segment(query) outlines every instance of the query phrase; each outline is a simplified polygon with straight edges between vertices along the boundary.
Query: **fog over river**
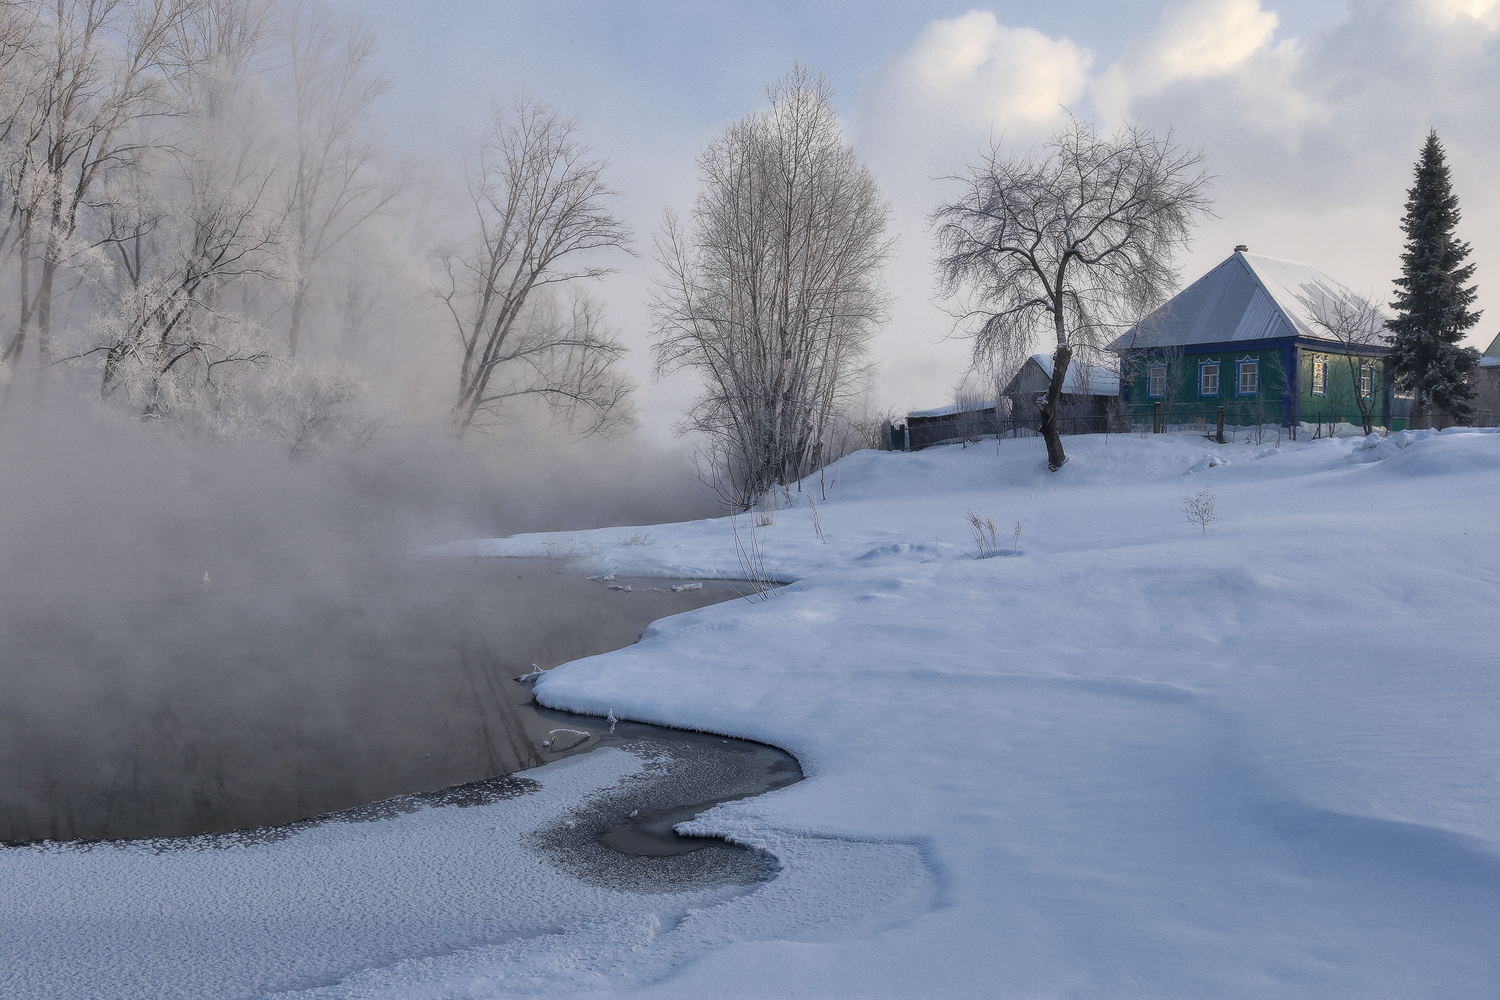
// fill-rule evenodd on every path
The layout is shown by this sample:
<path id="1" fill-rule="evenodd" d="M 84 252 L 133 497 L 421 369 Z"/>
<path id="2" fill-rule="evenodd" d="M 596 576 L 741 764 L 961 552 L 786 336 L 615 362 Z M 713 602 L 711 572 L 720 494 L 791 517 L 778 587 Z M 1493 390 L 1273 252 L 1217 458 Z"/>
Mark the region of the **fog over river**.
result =
<path id="1" fill-rule="evenodd" d="M 560 571 L 546 560 L 455 560 L 417 557 L 421 545 L 468 536 L 712 514 L 685 462 L 616 442 L 605 448 L 573 448 L 570 462 L 511 452 L 483 467 L 466 457 L 403 441 L 340 461 L 296 462 L 248 446 L 207 452 L 150 432 L 79 422 L 0 440 L 0 841 L 176 836 L 279 824 L 400 794 L 437 789 L 546 762 L 548 723 L 525 707 L 531 691 L 513 679 L 532 669 L 630 644 L 649 621 L 734 596 L 722 583 L 674 594 L 663 581 L 620 592 Z"/>

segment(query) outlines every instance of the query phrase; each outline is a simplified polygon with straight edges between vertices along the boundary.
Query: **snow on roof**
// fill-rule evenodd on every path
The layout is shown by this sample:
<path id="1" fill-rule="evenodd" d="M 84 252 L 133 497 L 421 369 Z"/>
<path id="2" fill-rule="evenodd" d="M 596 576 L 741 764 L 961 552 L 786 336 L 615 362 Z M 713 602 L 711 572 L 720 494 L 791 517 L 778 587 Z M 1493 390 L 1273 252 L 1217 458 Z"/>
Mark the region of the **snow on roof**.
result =
<path id="1" fill-rule="evenodd" d="M 1076 355 L 1067 370 L 1063 392 L 1075 395 L 1102 395 L 1115 396 L 1119 394 L 1119 377 L 1113 366 L 1087 363 Z M 935 418 L 952 415 L 962 410 L 975 410 L 992 409 L 995 404 L 987 399 L 963 404 L 951 403 L 943 406 L 908 412 L 907 419 Z M 1047 379 L 1051 378 L 1054 367 L 1052 354 L 1035 354 L 1026 364 L 1034 362 L 1041 370 Z M 1016 381 L 1026 371 L 1025 364 L 1004 391 L 1013 393 Z"/>
<path id="2" fill-rule="evenodd" d="M 1175 296 L 1150 316 L 1110 344 L 1110 351 L 1272 339 L 1296 336 L 1323 339 L 1307 302 L 1353 295 L 1350 289 L 1308 264 L 1238 251 Z"/>
<path id="3" fill-rule="evenodd" d="M 954 414 L 960 411 L 960 404 L 955 403 L 939 407 L 909 412 L 908 418 L 922 418 L 946 416 Z M 962 410 L 973 410 L 994 409 L 994 403 L 986 400 L 963 404 Z"/>
<path id="4" fill-rule="evenodd" d="M 1097 364 L 1089 364 L 1076 357 L 1069 365 L 1065 375 L 1063 393 L 1078 395 L 1119 395 L 1119 374 L 1111 367 L 1103 367 Z M 1031 360 L 1037 363 L 1049 380 L 1054 372 L 1053 354 L 1034 354 Z"/>

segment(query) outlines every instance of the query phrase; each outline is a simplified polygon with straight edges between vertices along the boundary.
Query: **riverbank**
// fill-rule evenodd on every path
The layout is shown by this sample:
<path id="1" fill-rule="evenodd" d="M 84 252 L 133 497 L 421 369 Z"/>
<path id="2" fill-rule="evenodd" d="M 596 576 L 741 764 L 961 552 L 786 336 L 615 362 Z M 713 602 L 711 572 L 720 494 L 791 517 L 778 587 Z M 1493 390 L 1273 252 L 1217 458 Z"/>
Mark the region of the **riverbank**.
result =
<path id="1" fill-rule="evenodd" d="M 1499 979 L 1500 825 L 1499 678 L 1494 670 L 1500 435 L 1451 430 L 1383 438 L 1221 446 L 1187 436 L 1070 438 L 1070 464 L 1049 475 L 1037 442 L 850 456 L 831 469 L 816 521 L 805 493 L 756 530 L 772 575 L 797 582 L 769 601 L 727 604 L 660 623 L 636 646 L 555 669 L 537 684 L 544 704 L 750 737 L 789 749 L 809 775 L 800 785 L 712 810 L 689 827 L 771 850 L 810 836 L 837 843 L 909 845 L 937 886 L 929 903 L 897 924 L 849 930 L 838 907 L 809 906 L 796 933 L 766 933 L 780 918 L 758 893 L 744 899 L 740 930 L 664 974 L 647 959 L 627 961 L 586 995 L 772 997 L 782 996 L 1421 997 L 1486 995 Z M 674 575 L 736 566 L 734 536 L 725 520 L 649 528 L 657 544 L 627 551 L 598 533 L 551 534 L 468 543 L 490 555 L 572 550 L 576 571 Z M 984 560 L 965 520 L 970 511 L 997 522 L 996 547 L 1015 555 Z M 1207 492 L 1217 519 L 1194 524 L 1182 508 Z M 511 995 L 510 986 L 449 984 L 461 996 Z M 425 996 L 395 975 L 370 996 Z"/>

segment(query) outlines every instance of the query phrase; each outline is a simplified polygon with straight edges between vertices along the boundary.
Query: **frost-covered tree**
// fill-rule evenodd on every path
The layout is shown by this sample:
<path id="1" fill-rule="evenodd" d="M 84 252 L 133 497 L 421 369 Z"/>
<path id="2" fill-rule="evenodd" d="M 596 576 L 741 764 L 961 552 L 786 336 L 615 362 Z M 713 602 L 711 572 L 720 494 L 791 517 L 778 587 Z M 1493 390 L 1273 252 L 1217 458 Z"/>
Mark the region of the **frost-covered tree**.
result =
<path id="1" fill-rule="evenodd" d="M 664 272 L 654 303 L 656 368 L 661 373 L 687 368 L 699 373 L 704 388 L 686 423 L 707 438 L 715 486 L 727 504 L 747 507 L 769 488 L 796 482 L 834 457 L 830 432 L 861 385 L 867 343 L 887 315 L 882 269 L 892 247 L 886 233 L 890 211 L 872 174 L 842 137 L 829 81 L 800 66 L 769 88 L 770 107 L 732 123 L 699 157 L 700 187 L 687 232 L 670 212 L 656 246 Z"/>
<path id="2" fill-rule="evenodd" d="M 293 41 L 278 28 L 290 9 L 282 0 L 17 0 L 0 4 L 0 287 L 6 288 L 0 342 L 0 409 L 11 403 L 19 369 L 38 387 L 47 371 L 66 365 L 73 377 L 93 367 L 103 399 L 139 415 L 221 435 L 248 429 L 282 435 L 300 452 L 327 438 L 364 383 L 357 374 L 318 371 L 278 357 L 268 335 L 283 294 L 305 270 L 307 236 L 278 195 L 299 148 L 286 136 L 341 131 L 331 117 L 315 128 L 288 112 L 273 90 Z"/>
<path id="3" fill-rule="evenodd" d="M 1386 326 L 1392 331 L 1389 361 L 1395 386 L 1414 395 L 1414 414 L 1419 420 L 1433 408 L 1448 412 L 1462 424 L 1471 419 L 1473 390 L 1466 380 L 1479 360 L 1477 350 L 1456 346 L 1466 331 L 1477 323 L 1481 313 L 1470 310 L 1478 291 L 1470 282 L 1476 265 L 1464 262 L 1470 252 L 1470 245 L 1457 239 L 1455 231 L 1460 215 L 1443 149 L 1434 129 L 1429 134 L 1414 169 L 1416 182 L 1409 190 L 1402 225 L 1406 238 L 1401 275 L 1395 281 L 1397 291 L 1391 305 L 1397 315 Z"/>
<path id="4" fill-rule="evenodd" d="M 8 160 L 15 166 L 8 186 L 19 261 L 19 318 L 0 355 L 14 367 L 25 348 L 29 330 L 34 331 L 37 352 L 43 367 L 53 361 L 54 315 L 60 273 L 88 248 L 77 239 L 94 186 L 114 170 L 135 165 L 151 142 L 149 125 L 170 116 L 171 110 L 163 101 L 167 68 L 163 58 L 178 27 L 194 6 L 186 0 L 30 0 L 6 5 L 6 35 L 24 28 L 24 59 L 5 59 L 21 73 L 11 79 L 12 97 L 21 99 L 8 117 L 22 116 Z"/>
<path id="5" fill-rule="evenodd" d="M 1075 121 L 1047 142 L 1042 155 L 1009 153 L 997 142 L 962 181 L 966 187 L 960 199 L 936 209 L 939 283 L 945 295 L 973 294 L 963 312 L 974 322 L 976 367 L 998 356 L 1016 359 L 1028 354 L 1036 337 L 1049 332 L 1055 339 L 1054 368 L 1040 420 L 1051 470 L 1066 462 L 1058 419 L 1066 373 L 1077 346 L 1099 347 L 1105 333 L 1129 324 L 1158 304 L 1178 282 L 1173 257 L 1189 243 L 1189 224 L 1209 209 L 1202 155 L 1132 124 L 1107 137 L 1098 136 L 1091 125 Z"/>

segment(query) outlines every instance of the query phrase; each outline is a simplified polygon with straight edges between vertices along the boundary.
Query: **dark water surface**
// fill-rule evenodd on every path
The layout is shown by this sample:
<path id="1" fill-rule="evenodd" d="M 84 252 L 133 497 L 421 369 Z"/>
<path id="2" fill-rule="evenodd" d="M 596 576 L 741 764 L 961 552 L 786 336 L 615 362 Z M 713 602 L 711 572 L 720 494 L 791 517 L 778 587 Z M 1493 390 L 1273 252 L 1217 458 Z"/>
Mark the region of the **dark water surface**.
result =
<path id="1" fill-rule="evenodd" d="M 578 877 L 605 888 L 665 893 L 723 884 L 751 885 L 775 873 L 776 860 L 764 852 L 747 850 L 718 839 L 678 835 L 673 827 L 720 803 L 767 792 L 802 780 L 802 772 L 794 757 L 777 748 L 748 741 L 622 721 L 612 725 L 604 720 L 538 709 L 542 717 L 590 730 L 600 745 L 617 746 L 644 759 L 644 770 L 585 799 L 570 812 L 569 821 L 532 834 L 528 845 Z"/>
<path id="2" fill-rule="evenodd" d="M 795 781 L 795 762 L 771 748 L 626 724 L 609 736 L 606 723 L 539 710 L 517 677 L 532 669 L 629 645 L 650 621 L 737 596 L 729 584 L 706 580 L 702 589 L 673 593 L 670 581 L 631 580 L 629 594 L 564 572 L 548 560 L 416 559 L 370 565 L 352 588 L 346 577 L 335 587 L 300 586 L 273 600 L 265 580 L 146 581 L 135 598 L 129 590 L 63 618 L 44 610 L 9 609 L 0 679 L 0 841 L 177 837 L 279 825 L 339 810 L 493 778 L 609 741 L 673 764 L 671 781 L 656 780 L 631 819 L 607 796 L 582 807 L 575 834 L 540 846 L 608 879 L 619 873 L 591 854 L 599 844 L 641 859 L 704 846 L 670 833 L 671 825 L 714 803 Z"/>

